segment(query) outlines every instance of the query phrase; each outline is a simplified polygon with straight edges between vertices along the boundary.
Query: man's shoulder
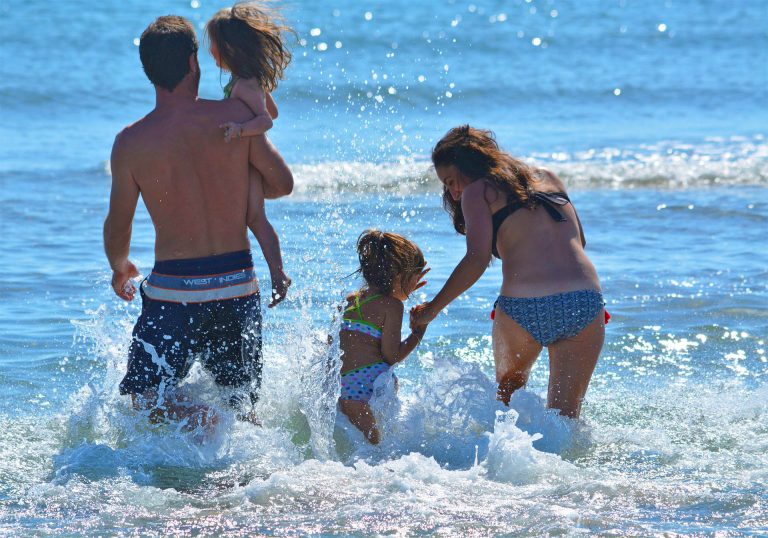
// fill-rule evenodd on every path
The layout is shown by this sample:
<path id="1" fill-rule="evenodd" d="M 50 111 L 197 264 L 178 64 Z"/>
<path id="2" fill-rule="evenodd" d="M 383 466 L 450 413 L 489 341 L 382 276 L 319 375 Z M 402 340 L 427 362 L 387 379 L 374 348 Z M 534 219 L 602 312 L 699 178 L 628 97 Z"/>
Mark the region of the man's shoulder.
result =
<path id="1" fill-rule="evenodd" d="M 116 135 L 113 148 L 117 149 L 128 149 L 145 133 L 151 120 L 150 119 L 151 113 L 125 127 Z"/>
<path id="2" fill-rule="evenodd" d="M 237 99 L 209 100 L 211 99 L 198 99 L 197 104 L 200 110 L 208 113 L 226 115 L 250 113 L 248 107 L 241 100 Z"/>

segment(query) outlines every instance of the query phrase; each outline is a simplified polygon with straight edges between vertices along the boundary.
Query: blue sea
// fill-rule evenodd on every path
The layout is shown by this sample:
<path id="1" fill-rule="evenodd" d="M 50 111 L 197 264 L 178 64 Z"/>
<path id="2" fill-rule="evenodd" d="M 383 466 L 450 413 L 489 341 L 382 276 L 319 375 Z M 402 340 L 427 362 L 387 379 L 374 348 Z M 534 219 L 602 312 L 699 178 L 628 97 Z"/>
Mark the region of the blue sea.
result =
<path id="1" fill-rule="evenodd" d="M 153 108 L 155 95 L 138 62 L 138 37 L 155 16 L 173 13 L 188 17 L 199 29 L 222 4 L 205 0 L 0 1 L 0 444 L 0 536 L 751 536 L 768 533 L 768 26 L 768 7 L 763 0 L 472 0 L 363 2 L 294 0 L 283 4 L 285 17 L 296 30 L 293 61 L 274 96 L 281 112 L 270 135 L 297 177 L 294 195 L 268 204 L 294 285 L 285 304 L 265 312 L 264 386 L 257 409 L 263 427 L 235 422 L 228 414 L 209 376 L 195 367 L 184 387 L 193 398 L 221 407 L 222 423 L 214 435 L 202 439 L 169 426 L 149 426 L 117 392 L 139 303 L 124 304 L 112 294 L 100 236 L 110 188 L 109 153 L 115 133 Z M 453 233 L 429 159 L 430 148 L 450 127 L 464 123 L 493 130 L 507 152 L 552 169 L 564 179 L 579 212 L 613 320 L 578 424 L 545 410 L 548 367 L 546 352 L 508 409 L 495 402 L 489 313 L 502 279 L 498 263 L 431 325 L 422 346 L 395 370 L 400 392 L 385 378 L 385 393 L 373 402 L 383 426 L 383 444 L 373 448 L 335 411 L 336 381 L 325 368 L 339 353 L 327 344 L 336 304 L 356 286 L 354 240 L 369 226 L 401 233 L 419 243 L 431 268 L 428 285 L 406 307 L 434 295 L 464 252 L 463 238 Z M 136 214 L 131 256 L 144 275 L 152 268 L 154 234 L 143 206 Z M 201 45 L 201 96 L 218 99 L 227 80 Z M 259 278 L 267 282 L 267 267 L 259 261 Z"/>

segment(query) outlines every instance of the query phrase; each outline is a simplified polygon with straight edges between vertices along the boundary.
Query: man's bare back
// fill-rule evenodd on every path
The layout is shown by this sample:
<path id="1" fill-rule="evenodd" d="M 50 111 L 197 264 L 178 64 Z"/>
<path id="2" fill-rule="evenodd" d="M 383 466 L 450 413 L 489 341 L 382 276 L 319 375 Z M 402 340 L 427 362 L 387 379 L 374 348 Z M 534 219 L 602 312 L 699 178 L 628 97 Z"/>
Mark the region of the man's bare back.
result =
<path id="1" fill-rule="evenodd" d="M 244 121 L 251 117 L 251 111 L 239 100 L 213 101 L 199 99 L 153 112 L 124 130 L 116 139 L 112 157 L 122 169 L 112 172 L 125 173 L 125 181 L 132 180 L 140 191 L 156 230 L 155 257 L 159 260 L 201 257 L 249 248 L 246 223 L 249 162 L 260 168 L 274 168 L 281 160 L 264 136 L 225 142 L 219 126 L 226 121 Z"/>

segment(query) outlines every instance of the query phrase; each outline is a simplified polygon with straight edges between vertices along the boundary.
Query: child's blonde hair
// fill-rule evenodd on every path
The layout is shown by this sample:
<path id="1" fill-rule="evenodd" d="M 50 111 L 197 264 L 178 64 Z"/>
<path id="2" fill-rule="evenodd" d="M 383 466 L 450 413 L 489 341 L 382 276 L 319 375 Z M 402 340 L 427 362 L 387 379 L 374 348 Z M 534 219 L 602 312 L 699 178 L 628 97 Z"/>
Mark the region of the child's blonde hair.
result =
<path id="1" fill-rule="evenodd" d="M 283 73 L 291 60 L 292 56 L 286 45 L 284 38 L 286 33 L 293 33 L 292 29 L 286 25 L 276 9 L 269 7 L 263 2 L 247 2 L 236 4 L 230 8 L 224 8 L 217 12 L 206 25 L 206 32 L 211 48 L 215 47 L 221 62 L 234 76 L 244 79 L 254 79 L 267 91 L 274 91 L 278 80 L 283 78 Z"/>
<path id="2" fill-rule="evenodd" d="M 396 280 L 402 286 L 408 278 L 424 269 L 425 261 L 422 252 L 415 244 L 399 234 L 374 230 L 367 230 L 358 237 L 357 244 L 360 266 L 358 270 L 362 275 L 367 285 L 387 295 L 392 293 Z"/>

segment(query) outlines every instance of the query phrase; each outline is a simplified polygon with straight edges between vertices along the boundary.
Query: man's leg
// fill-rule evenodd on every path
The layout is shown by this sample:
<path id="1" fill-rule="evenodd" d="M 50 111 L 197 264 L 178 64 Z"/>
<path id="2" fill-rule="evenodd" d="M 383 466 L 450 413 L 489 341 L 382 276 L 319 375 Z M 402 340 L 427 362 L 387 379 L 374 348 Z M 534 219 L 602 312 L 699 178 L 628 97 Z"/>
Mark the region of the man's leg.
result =
<path id="1" fill-rule="evenodd" d="M 213 376 L 216 383 L 220 386 L 234 391 L 229 400 L 230 405 L 239 412 L 242 419 L 252 421 L 252 408 L 258 399 L 258 392 L 261 384 L 262 364 L 261 312 L 259 294 L 255 293 L 246 297 L 218 301 L 215 322 L 208 334 L 208 351 L 204 359 L 204 365 Z"/>
<path id="2" fill-rule="evenodd" d="M 193 429 L 198 426 L 212 425 L 216 421 L 207 406 L 192 404 L 179 398 L 174 389 L 178 382 L 186 376 L 190 368 L 194 351 L 194 338 L 196 321 L 200 314 L 195 306 L 154 300 L 147 297 L 142 291 L 142 311 L 133 330 L 126 374 L 120 384 L 120 394 L 131 394 L 134 409 L 149 412 L 150 421 L 156 423 L 168 420 L 188 422 L 186 428 Z"/>

